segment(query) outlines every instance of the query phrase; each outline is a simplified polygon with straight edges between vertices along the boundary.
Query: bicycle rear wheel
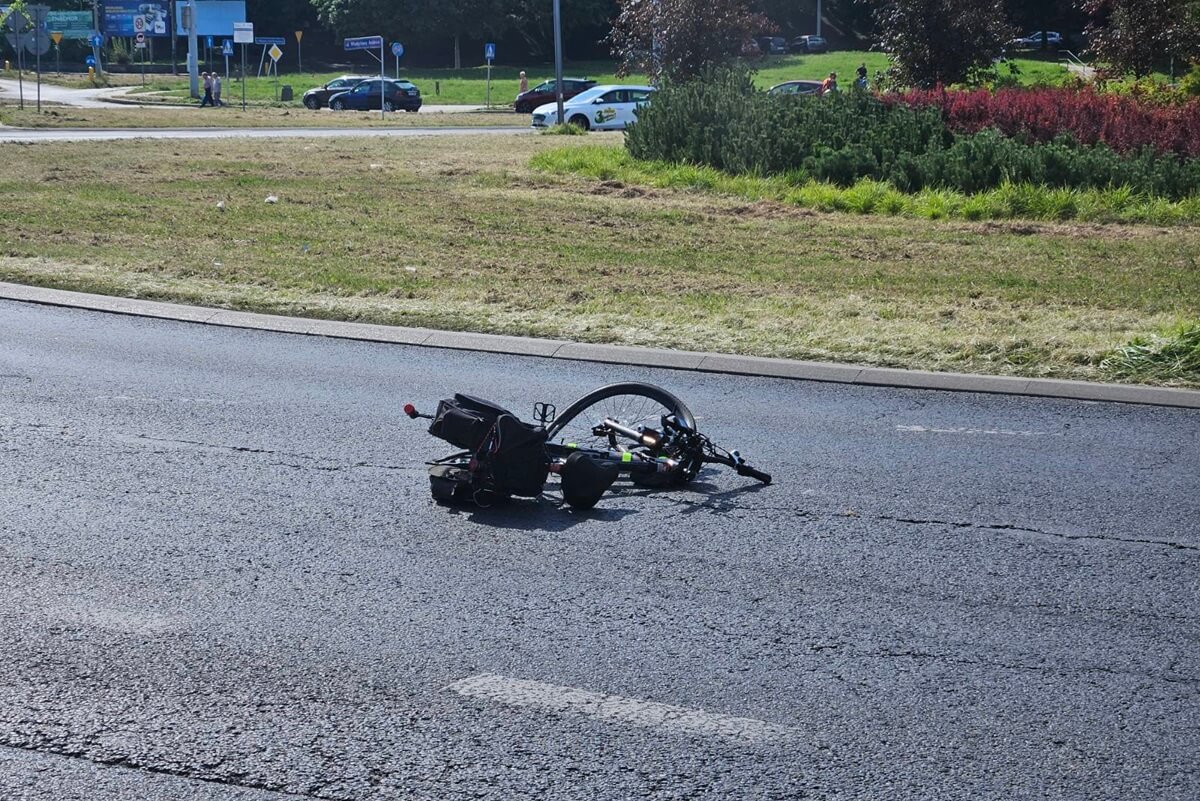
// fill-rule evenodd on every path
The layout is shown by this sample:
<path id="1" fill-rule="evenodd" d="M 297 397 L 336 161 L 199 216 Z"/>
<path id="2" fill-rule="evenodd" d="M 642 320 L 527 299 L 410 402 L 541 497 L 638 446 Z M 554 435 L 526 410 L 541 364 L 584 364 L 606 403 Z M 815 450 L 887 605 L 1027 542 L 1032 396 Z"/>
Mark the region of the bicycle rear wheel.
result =
<path id="1" fill-rule="evenodd" d="M 661 429 L 661 417 L 674 415 L 680 424 L 695 430 L 695 420 L 690 410 L 680 399 L 662 388 L 642 382 L 625 382 L 599 388 L 576 401 L 559 415 L 547 429 L 549 441 L 576 445 L 582 448 L 603 450 L 619 446 L 614 434 L 597 436 L 591 429 L 608 418 L 636 430 L 639 426 Z M 632 443 L 623 443 L 623 447 L 632 447 Z"/>

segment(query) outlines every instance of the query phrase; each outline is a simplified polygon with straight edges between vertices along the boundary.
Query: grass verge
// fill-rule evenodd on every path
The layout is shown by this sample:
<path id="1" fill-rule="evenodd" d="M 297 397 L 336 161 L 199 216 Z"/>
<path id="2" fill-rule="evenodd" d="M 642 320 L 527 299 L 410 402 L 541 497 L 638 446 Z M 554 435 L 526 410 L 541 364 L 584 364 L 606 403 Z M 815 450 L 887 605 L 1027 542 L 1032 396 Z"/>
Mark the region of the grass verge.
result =
<path id="1" fill-rule="evenodd" d="M 1140 223 L 1159 225 L 1195 224 L 1200 221 L 1200 197 L 1194 196 L 1177 202 L 1138 194 L 1124 188 L 1101 190 L 1060 189 L 1010 183 L 989 191 L 970 195 L 948 189 L 927 189 L 915 194 L 902 193 L 883 181 L 864 180 L 848 188 L 786 176 L 733 175 L 705 166 L 635 160 L 620 146 L 595 145 L 542 151 L 531 162 L 536 169 L 559 175 L 576 174 L 600 181 L 613 181 L 652 188 L 694 190 L 737 197 L 752 201 L 767 200 L 818 211 L 907 217 L 925 219 L 1066 221 Z"/>
<path id="2" fill-rule="evenodd" d="M 14 201 L 0 206 L 0 280 L 242 309 L 441 328 L 928 369 L 1101 380 L 1120 376 L 1101 365 L 1106 356 L 1133 339 L 1200 317 L 1200 229 L 1068 224 L 929 222 L 901 217 L 819 213 L 776 202 L 549 174 L 530 168 L 530 161 L 551 149 L 620 142 L 613 134 L 571 138 L 490 135 L 449 139 L 355 140 L 138 141 L 96 147 L 94 143 L 0 144 L 5 165 L 0 191 Z M 1194 376 L 1152 378 L 1157 383 L 1200 387 Z"/>
<path id="3" fill-rule="evenodd" d="M 215 108 L 139 107 L 83 108 L 44 105 L 40 114 L 27 102 L 25 111 L 10 105 L 0 105 L 0 123 L 20 128 L 208 128 L 212 127 L 260 128 L 488 127 L 527 124 L 527 120 L 514 115 L 462 112 L 389 113 L 382 120 L 379 112 L 315 112 L 307 109 L 249 108 L 244 112 L 238 107 Z"/>

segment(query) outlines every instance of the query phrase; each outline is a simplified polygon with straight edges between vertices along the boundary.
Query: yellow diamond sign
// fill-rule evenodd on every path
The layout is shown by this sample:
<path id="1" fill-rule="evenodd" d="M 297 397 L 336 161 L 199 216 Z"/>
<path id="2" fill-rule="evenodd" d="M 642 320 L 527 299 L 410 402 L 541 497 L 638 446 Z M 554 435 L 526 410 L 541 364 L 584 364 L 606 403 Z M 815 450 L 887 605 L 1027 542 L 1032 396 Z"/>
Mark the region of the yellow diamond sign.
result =
<path id="1" fill-rule="evenodd" d="M 268 53 L 272 59 L 272 60 L 277 62 L 281 57 L 283 55 L 283 51 L 276 45 L 272 45 Z"/>

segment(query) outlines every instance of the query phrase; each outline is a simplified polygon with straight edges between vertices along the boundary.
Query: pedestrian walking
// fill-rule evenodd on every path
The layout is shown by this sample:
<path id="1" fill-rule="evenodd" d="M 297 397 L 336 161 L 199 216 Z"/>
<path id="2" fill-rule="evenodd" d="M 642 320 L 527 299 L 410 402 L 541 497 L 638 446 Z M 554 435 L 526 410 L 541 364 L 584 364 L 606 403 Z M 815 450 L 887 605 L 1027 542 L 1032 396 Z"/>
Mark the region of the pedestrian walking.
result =
<path id="1" fill-rule="evenodd" d="M 213 105 L 213 90 L 212 79 L 209 73 L 205 72 L 201 75 L 203 82 L 203 86 L 204 94 L 200 104 L 201 107 Z"/>
<path id="2" fill-rule="evenodd" d="M 212 85 L 214 105 L 219 107 L 224 105 L 221 98 L 222 90 L 222 83 L 220 73 L 214 73 L 212 76 Z"/>
<path id="3" fill-rule="evenodd" d="M 528 79 L 525 71 L 520 71 L 519 76 L 519 93 L 524 93 L 528 91 L 529 85 Z"/>

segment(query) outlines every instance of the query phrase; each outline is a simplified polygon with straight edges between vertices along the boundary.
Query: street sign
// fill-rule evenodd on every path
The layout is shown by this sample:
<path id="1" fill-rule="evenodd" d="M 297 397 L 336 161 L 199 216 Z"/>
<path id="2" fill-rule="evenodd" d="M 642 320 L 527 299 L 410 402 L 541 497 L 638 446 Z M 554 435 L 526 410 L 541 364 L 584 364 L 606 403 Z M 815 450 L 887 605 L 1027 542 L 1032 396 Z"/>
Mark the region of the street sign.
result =
<path id="1" fill-rule="evenodd" d="M 85 59 L 85 64 L 90 67 L 96 66 L 96 58 L 92 55 L 87 55 Z"/>
<path id="2" fill-rule="evenodd" d="M 144 32 L 139 32 L 135 34 L 135 44 L 139 46 L 144 46 L 146 37 Z"/>
<path id="3" fill-rule="evenodd" d="M 30 26 L 30 20 L 18 10 L 12 10 L 6 18 L 6 23 L 11 30 L 16 33 L 20 33 Z"/>
<path id="4" fill-rule="evenodd" d="M 93 33 L 89 39 L 89 43 L 91 46 L 96 48 L 103 47 L 104 43 L 104 37 L 98 33 Z M 94 66 L 93 64 L 88 66 Z"/>
<path id="5" fill-rule="evenodd" d="M 214 45 L 214 38 L 211 34 L 206 37 L 206 46 L 208 49 L 212 49 Z"/>
<path id="6" fill-rule="evenodd" d="M 284 52 L 276 45 L 272 45 L 268 52 L 273 61 L 276 62 L 280 59 Z"/>
<path id="7" fill-rule="evenodd" d="M 495 60 L 496 56 L 496 47 L 495 43 L 486 43 L 484 49 L 485 60 L 490 62 Z"/>
<path id="8" fill-rule="evenodd" d="M 51 31 L 50 36 L 53 41 L 56 45 L 60 44 L 63 37 L 63 31 Z"/>
<path id="9" fill-rule="evenodd" d="M 287 41 L 282 37 L 255 37 L 253 41 L 254 45 L 284 45 Z"/>
<path id="10" fill-rule="evenodd" d="M 294 33 L 297 43 L 300 44 L 303 36 L 303 30 L 295 30 Z"/>
<path id="11" fill-rule="evenodd" d="M 402 57 L 405 51 L 403 45 L 398 42 L 394 42 L 391 46 L 391 51 L 393 55 L 397 58 Z"/>
<path id="12" fill-rule="evenodd" d="M 147 48 L 147 44 L 143 38 L 142 40 L 136 41 L 134 45 L 135 49 L 143 50 Z"/>
<path id="13" fill-rule="evenodd" d="M 232 56 L 234 52 L 232 40 L 224 39 L 222 46 L 222 54 L 227 57 Z"/>
<path id="14" fill-rule="evenodd" d="M 240 44 L 252 44 L 254 41 L 254 27 L 253 23 L 247 22 L 235 22 L 233 25 L 233 42 Z"/>
<path id="15" fill-rule="evenodd" d="M 135 34 L 143 34 L 146 29 L 146 19 L 144 15 L 135 15 L 133 18 L 133 30 Z"/>
<path id="16" fill-rule="evenodd" d="M 368 36 L 366 37 L 353 37 L 344 39 L 344 51 L 383 49 L 383 38 L 380 36 Z"/>

